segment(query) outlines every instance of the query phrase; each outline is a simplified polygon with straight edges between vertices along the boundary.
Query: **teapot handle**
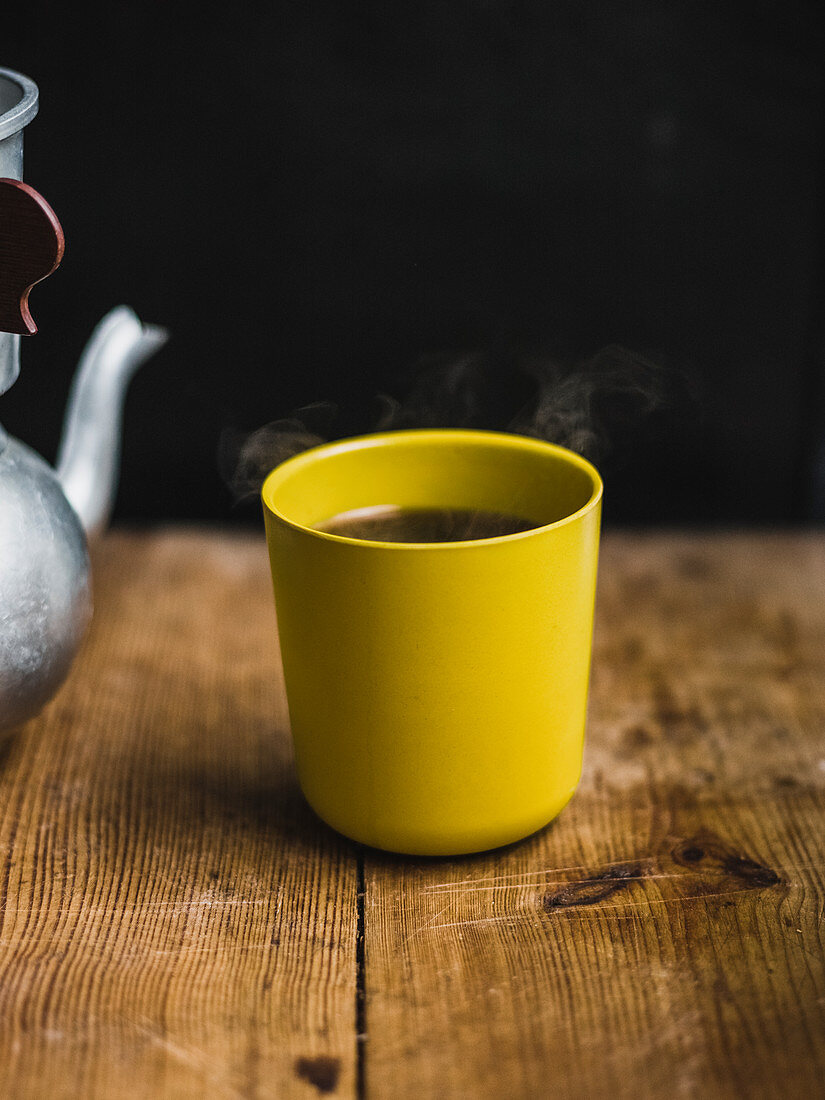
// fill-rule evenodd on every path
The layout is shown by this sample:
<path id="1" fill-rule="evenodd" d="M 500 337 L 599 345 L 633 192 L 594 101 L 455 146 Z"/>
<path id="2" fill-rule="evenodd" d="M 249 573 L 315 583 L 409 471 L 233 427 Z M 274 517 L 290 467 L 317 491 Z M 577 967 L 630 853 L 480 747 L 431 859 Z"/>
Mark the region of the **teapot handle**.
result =
<path id="1" fill-rule="evenodd" d="M 24 335 L 33 334 L 37 329 L 28 307 L 28 295 L 33 285 L 50 275 L 58 266 L 63 256 L 65 244 L 63 231 L 53 209 L 36 190 L 21 181 L 0 177 L 0 331 Z"/>

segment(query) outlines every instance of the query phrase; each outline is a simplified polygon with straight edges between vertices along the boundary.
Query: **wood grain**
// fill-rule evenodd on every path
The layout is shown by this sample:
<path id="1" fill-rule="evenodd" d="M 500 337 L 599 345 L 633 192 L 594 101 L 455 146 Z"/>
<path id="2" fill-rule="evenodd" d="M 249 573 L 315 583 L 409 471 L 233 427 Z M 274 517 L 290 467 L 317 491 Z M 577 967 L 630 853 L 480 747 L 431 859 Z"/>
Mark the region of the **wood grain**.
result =
<path id="1" fill-rule="evenodd" d="M 602 558 L 586 765 L 578 795 L 556 823 L 523 844 L 481 857 L 424 863 L 371 855 L 366 858 L 366 971 L 367 1083 L 370 1095 L 476 1097 L 555 1095 L 561 1097 L 788 1097 L 821 1095 L 825 1071 L 825 877 L 825 541 L 822 537 L 614 535 L 606 540 Z"/>
<path id="2" fill-rule="evenodd" d="M 784 1097 L 821 1096 L 825 1054 L 825 536 L 610 534 L 603 547 L 585 773 L 575 799 L 554 825 L 509 850 L 455 860 L 408 860 L 356 848 L 320 825 L 303 805 L 293 776 L 263 537 L 166 531 L 108 536 L 95 555 L 97 618 L 80 660 L 58 698 L 8 746 L 0 771 L 0 1097 L 428 1097 Z"/>
<path id="3" fill-rule="evenodd" d="M 303 806 L 293 779 L 264 542 L 176 533 L 136 538 L 110 535 L 96 556 L 96 620 L 84 651 L 61 695 L 11 746 L 0 775 L 0 1095 L 7 1097 L 314 1097 L 326 1089 L 352 1094 L 355 1068 L 355 861 L 349 846 L 319 824 Z"/>

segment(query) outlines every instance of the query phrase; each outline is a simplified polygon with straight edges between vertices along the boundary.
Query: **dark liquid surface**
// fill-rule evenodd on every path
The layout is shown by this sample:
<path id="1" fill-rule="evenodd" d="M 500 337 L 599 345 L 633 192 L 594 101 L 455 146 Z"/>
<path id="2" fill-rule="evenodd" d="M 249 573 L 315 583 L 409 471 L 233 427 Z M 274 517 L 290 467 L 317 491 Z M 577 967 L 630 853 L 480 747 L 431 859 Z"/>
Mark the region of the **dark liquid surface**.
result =
<path id="1" fill-rule="evenodd" d="M 386 505 L 341 513 L 317 525 L 318 531 L 359 539 L 378 541 L 410 543 L 437 543 L 483 539 L 528 531 L 537 525 L 518 516 L 503 513 L 472 510 L 442 509 L 403 509 Z"/>

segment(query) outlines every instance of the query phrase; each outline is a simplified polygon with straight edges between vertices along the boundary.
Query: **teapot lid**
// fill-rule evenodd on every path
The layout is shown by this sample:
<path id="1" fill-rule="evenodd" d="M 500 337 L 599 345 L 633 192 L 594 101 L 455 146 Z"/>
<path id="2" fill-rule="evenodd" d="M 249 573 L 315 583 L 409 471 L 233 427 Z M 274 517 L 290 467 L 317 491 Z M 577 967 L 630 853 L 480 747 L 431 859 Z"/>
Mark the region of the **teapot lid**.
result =
<path id="1" fill-rule="evenodd" d="M 39 103 L 39 94 L 37 85 L 29 78 L 10 69 L 0 68 L 0 141 L 22 130 L 37 114 Z"/>

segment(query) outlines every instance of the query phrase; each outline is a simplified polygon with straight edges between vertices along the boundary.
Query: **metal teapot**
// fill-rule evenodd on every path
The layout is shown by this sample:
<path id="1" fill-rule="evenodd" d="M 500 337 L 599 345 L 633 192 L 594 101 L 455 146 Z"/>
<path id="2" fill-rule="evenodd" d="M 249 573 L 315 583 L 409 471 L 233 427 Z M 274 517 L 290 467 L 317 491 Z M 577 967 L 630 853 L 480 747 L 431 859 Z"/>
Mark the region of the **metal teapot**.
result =
<path id="1" fill-rule="evenodd" d="M 129 308 L 119 306 L 100 322 L 84 351 L 73 384 L 55 471 L 29 447 L 0 430 L 0 735 L 36 714 L 63 682 L 91 617 L 92 605 L 87 540 L 106 525 L 116 488 L 123 396 L 133 372 L 167 340 L 164 329 L 143 325 Z M 45 202 L 26 185 L 13 186 L 22 177 L 22 130 L 38 111 L 38 89 L 27 77 L 0 68 L 0 175 L 9 191 L 49 212 L 59 235 L 59 225 Z M 28 285 L 18 303 L 22 324 L 16 327 L 0 320 L 0 339 L 0 395 L 8 389 L 19 375 L 20 334 L 35 330 L 27 308 Z M 0 275 L 2 279 L 6 238 L 21 234 L 22 217 L 12 219 L 11 231 L 0 226 Z"/>

